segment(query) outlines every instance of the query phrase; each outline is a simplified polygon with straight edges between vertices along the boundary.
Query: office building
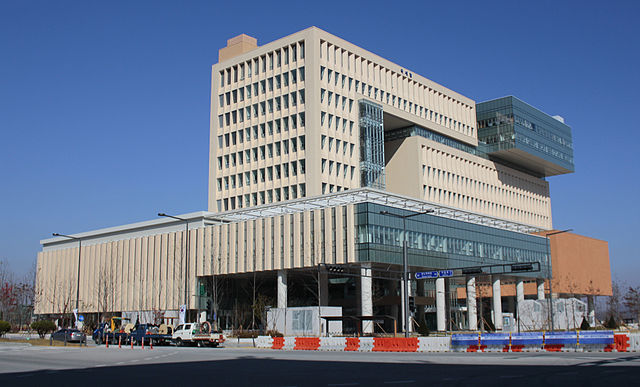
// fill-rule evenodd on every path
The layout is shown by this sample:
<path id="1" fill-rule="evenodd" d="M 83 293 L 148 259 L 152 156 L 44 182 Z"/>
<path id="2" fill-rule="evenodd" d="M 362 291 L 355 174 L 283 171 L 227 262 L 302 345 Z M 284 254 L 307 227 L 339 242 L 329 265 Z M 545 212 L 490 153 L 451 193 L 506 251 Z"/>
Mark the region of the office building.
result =
<path id="1" fill-rule="evenodd" d="M 173 313 L 184 303 L 191 319 L 203 312 L 226 328 L 263 324 L 252 305 L 279 307 L 318 305 L 340 306 L 347 316 L 391 316 L 401 323 L 402 240 L 407 239 L 411 272 L 452 269 L 455 278 L 413 281 L 409 290 L 416 305 L 416 319 L 439 330 L 477 328 L 475 282 L 491 281 L 495 303 L 491 315 L 497 328 L 501 325 L 501 281 L 522 288 L 524 282 L 533 283 L 544 298 L 544 279 L 551 275 L 547 239 L 537 234 L 552 228 L 548 177 L 574 171 L 571 131 L 559 116 L 554 118 L 511 96 L 480 103 L 324 31 L 313 27 L 263 45 L 245 34 L 232 38 L 219 52 L 219 62 L 212 67 L 208 211 L 72 235 L 82 240 L 82 252 L 77 251 L 78 241 L 65 238 L 44 239 L 39 259 L 38 285 L 44 294 L 37 306 L 37 314 L 61 313 L 64 300 L 75 300 L 73 279 L 79 280 L 81 313 Z M 485 268 L 467 276 L 462 269 L 490 265 L 503 266 L 502 270 Z M 374 330 L 371 319 L 353 329 Z M 406 220 L 406 233 L 400 216 L 429 211 Z M 456 295 L 459 288 L 469 289 L 462 301 Z M 390 329 L 387 320 L 374 329 Z M 519 272 L 514 264 L 535 269 Z M 99 286 L 100 278 L 108 278 L 107 285 Z M 76 275 L 80 253 L 80 278 Z"/>

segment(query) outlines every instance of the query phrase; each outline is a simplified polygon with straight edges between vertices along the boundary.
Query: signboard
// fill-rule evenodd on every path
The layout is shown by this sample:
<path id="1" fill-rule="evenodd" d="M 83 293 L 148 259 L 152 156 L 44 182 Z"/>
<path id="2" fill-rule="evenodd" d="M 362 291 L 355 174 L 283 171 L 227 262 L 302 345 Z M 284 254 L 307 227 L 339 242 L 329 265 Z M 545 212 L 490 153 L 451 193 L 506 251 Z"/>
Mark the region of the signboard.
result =
<path id="1" fill-rule="evenodd" d="M 185 323 L 186 313 L 186 305 L 182 304 L 184 305 L 180 305 L 179 312 L 179 324 L 183 324 Z"/>
<path id="2" fill-rule="evenodd" d="M 84 315 L 79 315 L 78 317 L 78 321 L 82 322 L 83 320 L 84 322 Z"/>
<path id="3" fill-rule="evenodd" d="M 452 277 L 453 275 L 453 270 L 441 270 L 437 271 L 417 272 L 415 274 L 415 278 L 418 279 L 441 278 L 448 277 Z"/>

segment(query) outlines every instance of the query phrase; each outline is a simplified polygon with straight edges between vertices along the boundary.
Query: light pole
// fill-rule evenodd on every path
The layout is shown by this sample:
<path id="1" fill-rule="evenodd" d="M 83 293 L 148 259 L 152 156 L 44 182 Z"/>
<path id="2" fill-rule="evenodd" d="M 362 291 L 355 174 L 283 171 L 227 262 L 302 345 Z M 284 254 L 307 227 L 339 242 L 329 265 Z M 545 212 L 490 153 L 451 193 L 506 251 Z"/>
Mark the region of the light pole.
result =
<path id="1" fill-rule="evenodd" d="M 184 295 L 185 315 L 186 313 L 188 294 L 187 283 L 188 285 L 188 273 L 189 251 L 189 224 L 188 219 L 181 218 L 176 216 L 169 215 L 164 213 L 158 213 L 157 216 L 172 218 L 177 220 L 184 221 L 186 226 L 186 245 L 185 252 L 186 258 L 185 256 L 184 289 Z M 185 319 L 186 321 L 186 316 Z"/>
<path id="2" fill-rule="evenodd" d="M 550 233 L 545 234 L 545 238 L 547 239 L 547 255 L 549 260 L 549 264 L 547 274 L 549 281 L 549 299 L 548 303 L 549 303 L 551 330 L 553 333 L 554 329 L 554 319 L 553 304 L 552 279 L 552 272 L 551 274 L 552 266 L 552 262 L 550 248 L 550 240 L 549 236 L 555 235 L 568 232 L 573 231 L 573 229 L 568 229 L 566 230 L 558 231 Z"/>
<path id="3" fill-rule="evenodd" d="M 63 237 L 78 241 L 79 250 L 78 253 L 78 266 L 77 275 L 76 298 L 76 303 L 75 305 L 76 313 L 79 314 L 79 293 L 80 279 L 81 251 L 82 243 L 81 245 L 82 239 L 80 238 L 68 235 L 56 233 L 52 233 L 52 236 Z M 76 327 L 78 327 L 78 318 L 76 315 Z"/>
<path id="4" fill-rule="evenodd" d="M 408 293 L 409 280 L 408 257 L 408 248 L 407 244 L 408 242 L 406 228 L 406 219 L 412 217 L 434 212 L 434 210 L 430 209 L 422 212 L 405 215 L 400 215 L 386 211 L 381 211 L 380 214 L 401 218 L 403 222 L 403 283 L 404 287 L 403 291 L 404 301 L 403 306 L 404 322 L 404 331 L 405 337 L 409 337 L 409 298 Z"/>

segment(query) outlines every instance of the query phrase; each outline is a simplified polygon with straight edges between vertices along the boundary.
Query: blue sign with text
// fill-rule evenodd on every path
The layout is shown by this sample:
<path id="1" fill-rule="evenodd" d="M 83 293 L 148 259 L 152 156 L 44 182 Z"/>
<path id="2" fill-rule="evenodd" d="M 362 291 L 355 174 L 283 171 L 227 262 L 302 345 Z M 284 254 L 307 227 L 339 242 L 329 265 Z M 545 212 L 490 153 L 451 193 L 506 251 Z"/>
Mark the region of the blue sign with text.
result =
<path id="1" fill-rule="evenodd" d="M 439 270 L 441 271 L 437 271 L 417 272 L 415 274 L 415 278 L 418 279 L 439 278 L 448 277 L 452 277 L 453 275 L 453 270 Z"/>

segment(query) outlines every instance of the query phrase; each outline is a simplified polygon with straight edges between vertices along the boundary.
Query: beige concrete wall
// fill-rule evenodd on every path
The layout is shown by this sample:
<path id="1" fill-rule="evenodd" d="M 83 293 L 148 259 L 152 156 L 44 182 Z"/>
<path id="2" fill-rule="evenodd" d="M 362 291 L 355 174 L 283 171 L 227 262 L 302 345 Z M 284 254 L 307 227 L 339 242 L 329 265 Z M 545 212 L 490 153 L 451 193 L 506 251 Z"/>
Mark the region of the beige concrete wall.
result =
<path id="1" fill-rule="evenodd" d="M 212 67 L 212 78 L 210 144 L 209 207 L 210 211 L 230 210 L 307 196 L 306 174 L 301 169 L 307 169 L 306 156 L 308 111 L 305 102 L 308 91 L 306 61 L 304 54 L 309 51 L 305 46 L 311 32 L 306 30 L 225 60 Z M 247 140 L 245 129 L 250 133 Z"/>
<path id="2" fill-rule="evenodd" d="M 185 263 L 186 232 L 174 232 L 95 244 L 82 248 L 80 287 L 80 312 L 96 312 L 150 310 L 176 310 L 184 299 L 184 274 L 188 270 L 187 292 L 189 308 L 196 308 L 197 277 L 262 271 L 313 267 L 320 263 L 355 263 L 355 214 L 353 204 L 261 219 L 203 227 L 189 231 L 189 263 Z M 78 260 L 78 248 L 69 248 L 38 252 L 36 284 L 38 288 L 35 309 L 37 314 L 52 313 L 70 313 L 75 306 Z"/>
<path id="3" fill-rule="evenodd" d="M 414 136 L 387 144 L 386 164 L 387 190 L 436 203 L 546 229 L 552 228 L 551 207 L 548 182 L 513 169 L 419 136 Z"/>
<path id="4" fill-rule="evenodd" d="M 218 62 L 212 69 L 210 137 L 209 211 L 221 211 L 286 200 L 285 189 L 290 198 L 317 195 L 360 187 L 358 108 L 359 99 L 367 99 L 381 104 L 384 110 L 406 120 L 470 144 L 477 144 L 474 101 L 325 31 L 313 27 Z M 298 74 L 296 83 L 269 90 L 269 82 L 304 67 L 304 82 Z M 304 114 L 306 125 L 270 133 L 269 125 Z M 276 156 L 276 143 L 282 148 L 286 140 L 290 148 L 293 139 L 298 142 L 298 150 Z M 282 105 L 286 94 L 290 107 L 269 111 L 269 104 L 279 98 Z M 277 56 L 284 58 L 286 49 L 290 62 L 277 64 Z M 291 94 L 298 95 L 297 106 L 291 106 Z M 304 92 L 305 104 L 299 101 L 300 92 Z M 304 135 L 305 149 L 301 149 L 299 142 Z M 276 178 L 275 168 L 281 168 L 281 176 Z M 290 170 L 287 178 L 282 171 L 285 167 Z M 246 129 L 251 131 L 250 140 L 246 139 Z M 250 151 L 250 161 L 246 162 L 246 151 Z M 251 88 L 251 97 L 247 97 L 247 87 Z M 294 165 L 297 169 L 295 177 L 291 171 Z M 261 92 L 263 81 L 267 91 Z M 305 173 L 299 171 L 303 162 Z M 259 134 L 254 136 L 254 126 Z M 240 132 L 244 137 L 240 143 Z M 246 117 L 248 107 L 250 116 Z"/>

